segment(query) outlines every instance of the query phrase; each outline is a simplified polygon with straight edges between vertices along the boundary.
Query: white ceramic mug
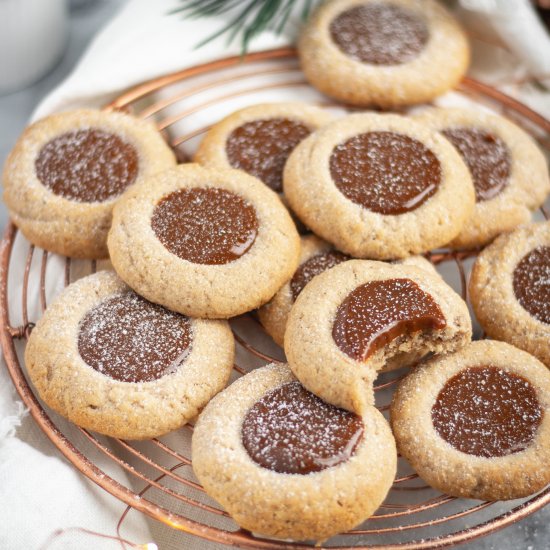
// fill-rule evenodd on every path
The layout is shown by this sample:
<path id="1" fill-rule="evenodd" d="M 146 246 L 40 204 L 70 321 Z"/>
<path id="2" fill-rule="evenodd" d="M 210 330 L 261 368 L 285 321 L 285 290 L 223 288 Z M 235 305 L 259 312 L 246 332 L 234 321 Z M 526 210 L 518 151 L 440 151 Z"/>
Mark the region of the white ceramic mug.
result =
<path id="1" fill-rule="evenodd" d="M 63 53 L 66 44 L 67 34 L 67 0 L 0 0 L 0 95 L 23 88 L 39 79 L 56 63 Z"/>

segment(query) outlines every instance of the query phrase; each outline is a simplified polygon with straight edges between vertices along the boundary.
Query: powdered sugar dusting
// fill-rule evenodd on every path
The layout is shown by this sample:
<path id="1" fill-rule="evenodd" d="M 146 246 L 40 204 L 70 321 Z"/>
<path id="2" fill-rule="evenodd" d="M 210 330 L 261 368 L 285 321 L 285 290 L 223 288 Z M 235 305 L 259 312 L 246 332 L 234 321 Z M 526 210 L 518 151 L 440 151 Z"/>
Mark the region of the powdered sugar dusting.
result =
<path id="1" fill-rule="evenodd" d="M 432 420 L 435 428 L 441 437 L 458 450 L 468 454 L 485 457 L 498 457 L 522 451 L 531 443 L 542 420 L 543 411 L 538 401 L 535 390 L 525 378 L 493 366 L 479 366 L 468 368 L 460 372 L 448 381 L 440 392 L 432 409 Z"/>
<path id="2" fill-rule="evenodd" d="M 254 207 L 237 194 L 218 188 L 193 188 L 176 191 L 165 197 L 157 204 L 152 217 L 151 225 L 157 237 L 168 250 L 179 257 L 194 263 L 211 265 L 228 263 L 237 259 L 247 252 L 255 242 L 259 225 Z"/>
<path id="3" fill-rule="evenodd" d="M 229 136 L 226 143 L 226 150 L 229 161 L 232 167 L 243 170 L 261 180 L 272 189 L 278 192 L 282 191 L 282 175 L 287 158 L 295 147 L 306 137 L 310 134 L 311 130 L 303 123 L 283 118 L 275 118 L 264 120 L 257 120 L 245 123 L 234 130 Z"/>
<path id="4" fill-rule="evenodd" d="M 115 135 L 96 128 L 69 132 L 58 136 L 43 146 L 35 162 L 35 167 L 38 179 L 55 194 L 79 202 L 99 202 L 111 199 L 119 195 L 136 180 L 138 172 L 138 156 L 134 147 Z"/>
<path id="5" fill-rule="evenodd" d="M 303 388 L 299 382 L 291 382 L 269 392 L 249 410 L 243 422 L 242 433 L 243 444 L 253 460 L 263 467 L 280 473 L 303 474 L 320 471 L 347 461 L 354 453 L 363 435 L 363 424 L 361 418 L 354 414 L 335 407 L 326 403 Z"/>
<path id="6" fill-rule="evenodd" d="M 550 324 L 550 247 L 546 246 L 541 246 L 526 254 L 518 264 L 513 275 L 513 282 L 514 292 L 521 306 L 537 319 L 543 323 Z"/>
<path id="7" fill-rule="evenodd" d="M 374 212 L 389 215 L 401 214 L 417 208 L 436 192 L 441 180 L 441 166 L 434 153 L 419 141 L 404 135 L 391 132 L 368 132 L 356 136 L 336 146 L 330 156 L 330 170 L 332 179 L 343 195 L 355 203 Z"/>
<path id="8" fill-rule="evenodd" d="M 380 2 L 357 6 L 343 12 L 334 19 L 329 27 L 332 39 L 342 52 L 354 59 L 366 63 L 376 65 L 396 65 L 411 61 L 418 56 L 423 49 L 429 38 L 428 28 L 423 19 L 405 8 L 388 3 Z"/>
<path id="9" fill-rule="evenodd" d="M 317 275 L 343 262 L 351 259 L 351 257 L 338 251 L 333 250 L 318 254 L 309 259 L 301 265 L 299 267 L 290 281 L 290 287 L 294 301 L 307 284 Z"/>
<path id="10" fill-rule="evenodd" d="M 89 311 L 81 321 L 78 342 L 79 353 L 84 361 L 93 368 L 111 378 L 124 382 L 148 382 L 174 372 L 182 363 L 188 355 L 192 340 L 192 328 L 188 318 L 149 302 L 131 291 L 110 298 Z"/>
<path id="11" fill-rule="evenodd" d="M 491 133 L 475 128 L 451 128 L 441 132 L 446 137 L 460 153 L 471 173 L 476 193 L 476 198 L 478 202 L 491 199 L 498 195 L 508 184 L 511 169 L 510 156 L 508 148 L 502 139 Z"/>

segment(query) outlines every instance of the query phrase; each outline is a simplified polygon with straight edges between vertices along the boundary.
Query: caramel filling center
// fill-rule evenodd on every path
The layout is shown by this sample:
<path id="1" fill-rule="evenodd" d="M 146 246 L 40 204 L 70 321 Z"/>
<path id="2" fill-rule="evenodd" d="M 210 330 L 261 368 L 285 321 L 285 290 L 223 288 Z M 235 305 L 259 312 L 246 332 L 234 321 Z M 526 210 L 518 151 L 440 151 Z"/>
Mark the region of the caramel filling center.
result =
<path id="1" fill-rule="evenodd" d="M 150 382 L 175 371 L 188 355 L 192 340 L 192 331 L 189 319 L 150 302 L 131 291 L 109 298 L 88 312 L 81 321 L 78 337 L 78 351 L 84 362 L 99 372 L 115 380 L 126 382 Z"/>
<path id="2" fill-rule="evenodd" d="M 478 366 L 465 369 L 448 380 L 438 395 L 432 409 L 432 422 L 439 435 L 456 449 L 467 454 L 488 458 L 504 456 L 522 451 L 531 443 L 543 418 L 543 410 L 537 398 L 535 389 L 525 378 L 493 366 Z"/>
<path id="3" fill-rule="evenodd" d="M 257 236 L 259 225 L 254 207 L 237 194 L 218 188 L 193 188 L 175 191 L 161 200 L 154 210 L 151 223 L 153 230 L 160 241 L 170 252 L 183 259 L 198 264 L 217 265 L 229 263 L 238 259 L 248 252 L 253 245 Z"/>
<path id="4" fill-rule="evenodd" d="M 361 418 L 354 414 L 328 404 L 303 388 L 299 382 L 291 382 L 269 392 L 248 411 L 244 419 L 242 429 L 242 442 L 251 459 L 264 468 L 286 474 L 307 474 L 320 471 L 344 463 L 354 455 L 362 438 L 364 429 Z"/>
<path id="5" fill-rule="evenodd" d="M 331 176 L 336 186 L 345 197 L 366 209 L 385 215 L 398 215 L 414 210 L 436 193 L 441 181 L 441 166 L 434 153 L 417 140 L 404 135 L 388 132 L 370 132 L 355 136 L 334 148 L 329 163 Z"/>
<path id="6" fill-rule="evenodd" d="M 435 300 L 410 279 L 390 279 L 368 282 L 358 287 L 350 293 L 338 308 L 332 330 L 332 336 L 337 346 L 350 357 L 358 361 L 364 361 L 377 351 L 398 337 L 423 330 L 434 330 L 443 329 L 446 325 L 445 317 Z"/>
<path id="7" fill-rule="evenodd" d="M 102 202 L 118 196 L 135 181 L 139 168 L 139 161 L 136 149 L 116 135 L 97 129 L 91 129 L 69 132 L 58 136 L 44 145 L 35 161 L 36 174 L 41 183 L 57 195 L 79 202 Z"/>

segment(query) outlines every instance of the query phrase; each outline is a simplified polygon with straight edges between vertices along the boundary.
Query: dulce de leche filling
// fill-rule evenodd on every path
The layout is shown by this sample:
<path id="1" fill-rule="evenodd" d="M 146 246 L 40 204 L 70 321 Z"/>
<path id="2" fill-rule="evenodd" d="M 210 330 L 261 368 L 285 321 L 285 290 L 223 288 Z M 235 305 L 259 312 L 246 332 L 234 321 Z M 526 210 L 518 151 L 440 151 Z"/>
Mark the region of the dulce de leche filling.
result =
<path id="1" fill-rule="evenodd" d="M 513 286 L 515 295 L 518 301 L 526 311 L 538 320 L 546 324 L 550 324 L 550 246 L 542 246 L 536 248 L 524 256 L 515 269 L 513 275 Z"/>
<path id="2" fill-rule="evenodd" d="M 292 278 L 290 282 L 290 286 L 293 300 L 295 301 L 297 297 L 308 283 L 317 275 L 347 260 L 351 259 L 351 257 L 334 250 L 321 253 L 314 256 L 299 266 Z"/>
<path id="3" fill-rule="evenodd" d="M 264 120 L 257 120 L 245 123 L 232 131 L 226 142 L 226 151 L 228 159 L 232 167 L 242 170 L 260 179 L 273 190 L 278 192 L 282 191 L 282 177 L 285 163 L 293 149 L 306 137 L 310 134 L 311 130 L 303 123 L 285 118 L 272 118 Z"/>
<path id="4" fill-rule="evenodd" d="M 242 427 L 242 442 L 250 457 L 262 467 L 276 472 L 290 474 L 307 474 L 335 466 L 347 461 L 353 456 L 362 438 L 364 429 L 362 421 L 359 416 L 326 403 L 303 388 L 299 382 L 290 382 L 265 394 L 246 414 Z"/>
<path id="5" fill-rule="evenodd" d="M 341 351 L 356 361 L 364 361 L 377 351 L 398 337 L 423 330 L 434 330 L 443 329 L 446 325 L 445 317 L 433 297 L 422 290 L 414 281 L 405 278 L 371 281 L 359 286 L 348 295 L 338 308 L 333 325 L 332 334 L 334 341 Z"/>
<path id="6" fill-rule="evenodd" d="M 185 360 L 192 342 L 192 329 L 188 318 L 147 301 L 133 292 L 129 291 L 106 300 L 88 312 L 81 321 L 78 337 L 78 347 L 79 353 L 84 362 L 99 372 L 115 380 L 126 382 L 149 382 L 171 373 Z"/>
<path id="7" fill-rule="evenodd" d="M 438 395 L 431 411 L 432 421 L 435 429 L 441 437 L 456 449 L 467 454 L 488 458 L 504 456 L 522 451 L 531 443 L 543 418 L 543 411 L 533 387 L 525 378 L 493 366 L 477 366 L 467 368 L 449 379 Z"/>
<path id="8" fill-rule="evenodd" d="M 435 194 L 441 181 L 441 166 L 434 153 L 417 140 L 407 136 L 390 132 L 383 131 L 360 134 L 335 147 L 330 157 L 330 173 L 335 184 L 342 194 L 351 201 L 373 212 L 388 215 L 398 215 L 414 210 Z"/>
<path id="9" fill-rule="evenodd" d="M 508 185 L 511 168 L 510 156 L 508 148 L 502 139 L 495 135 L 480 129 L 472 128 L 450 128 L 441 132 L 448 139 L 459 152 L 470 170 L 475 188 L 477 202 L 485 201 L 494 198 Z"/>
<path id="10" fill-rule="evenodd" d="M 153 230 L 159 240 L 170 252 L 183 259 L 194 263 L 212 265 L 226 264 L 243 256 L 254 244 L 259 226 L 254 207 L 239 195 L 220 188 L 194 188 L 178 190 L 163 198 L 157 205 L 153 213 L 151 224 Z"/>
<path id="11" fill-rule="evenodd" d="M 396 65 L 411 61 L 424 49 L 429 37 L 429 32 L 425 21 L 411 11 L 388 2 L 374 2 L 350 8 L 339 14 L 330 24 L 330 29 L 331 38 L 341 51 L 356 60 L 367 64 L 378 65 Z"/>
<path id="12" fill-rule="evenodd" d="M 36 174 L 41 183 L 57 195 L 79 202 L 102 202 L 118 196 L 136 180 L 139 167 L 139 159 L 135 148 L 116 135 L 96 128 L 65 133 L 56 137 L 44 145 L 37 156 L 35 163 Z"/>

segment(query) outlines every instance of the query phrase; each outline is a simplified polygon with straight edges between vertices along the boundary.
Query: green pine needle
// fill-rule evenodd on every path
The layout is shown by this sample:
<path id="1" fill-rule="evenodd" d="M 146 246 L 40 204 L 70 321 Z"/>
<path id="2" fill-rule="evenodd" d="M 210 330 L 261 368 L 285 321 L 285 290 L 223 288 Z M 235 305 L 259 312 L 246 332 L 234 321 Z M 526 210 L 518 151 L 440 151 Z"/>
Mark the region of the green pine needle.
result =
<path id="1" fill-rule="evenodd" d="M 210 42 L 220 36 L 226 34 L 228 38 L 227 43 L 231 43 L 236 37 L 240 36 L 242 54 L 246 53 L 251 40 L 267 29 L 272 29 L 277 34 L 282 34 L 294 6 L 300 1 L 304 3 L 301 13 L 302 19 L 306 20 L 312 8 L 313 0 L 184 0 L 180 0 L 182 6 L 173 9 L 169 14 L 179 14 L 192 19 L 215 16 L 225 13 L 239 6 L 243 6 L 230 21 L 212 34 L 201 40 L 196 46 L 196 49 Z"/>

